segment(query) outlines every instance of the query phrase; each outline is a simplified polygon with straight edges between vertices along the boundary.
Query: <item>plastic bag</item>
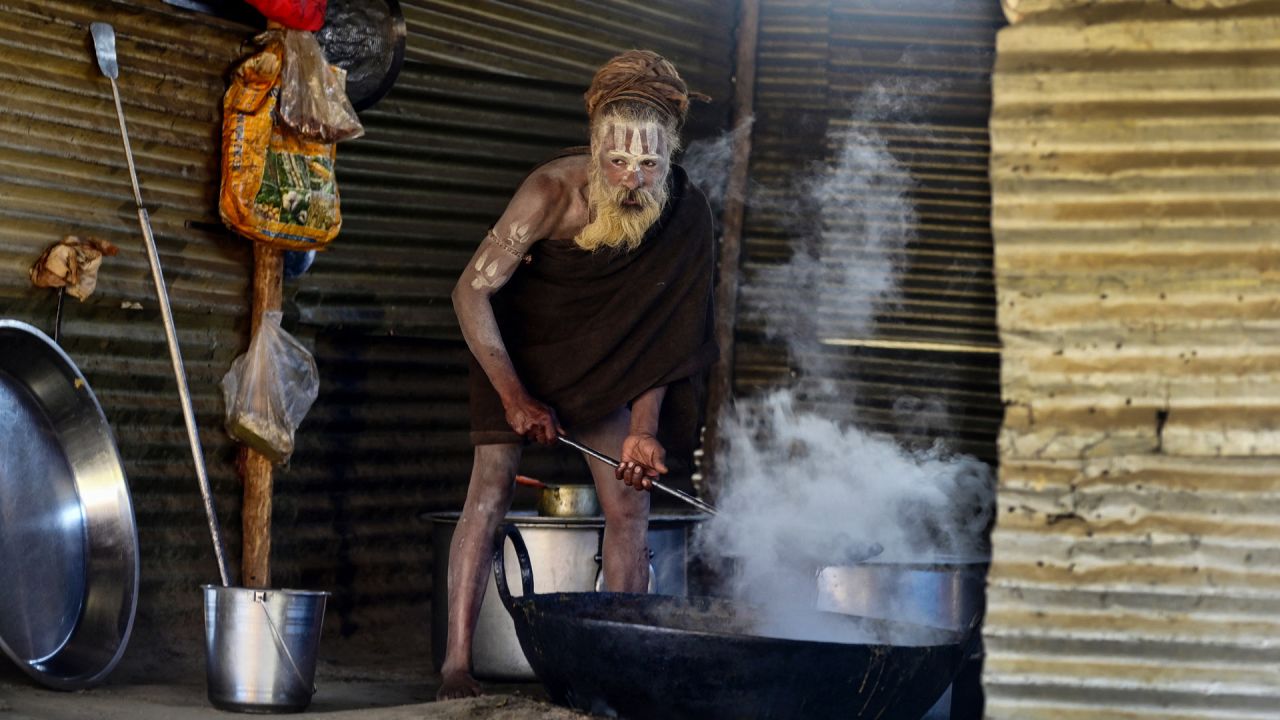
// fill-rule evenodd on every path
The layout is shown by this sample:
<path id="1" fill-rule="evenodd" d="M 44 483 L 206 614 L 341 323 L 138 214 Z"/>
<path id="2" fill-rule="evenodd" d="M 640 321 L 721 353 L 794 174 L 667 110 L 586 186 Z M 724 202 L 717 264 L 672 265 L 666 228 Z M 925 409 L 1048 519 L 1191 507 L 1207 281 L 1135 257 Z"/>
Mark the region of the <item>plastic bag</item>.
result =
<path id="1" fill-rule="evenodd" d="M 319 30 L 324 24 L 326 16 L 327 0 L 247 0 L 248 4 L 255 8 L 267 19 L 293 29 L 311 31 Z"/>
<path id="2" fill-rule="evenodd" d="M 319 383 L 317 366 L 311 354 L 295 339 L 280 327 L 282 312 L 266 312 L 246 353 L 236 358 L 221 384 L 227 409 L 225 427 L 232 437 L 258 451 L 276 464 L 286 462 L 294 450 L 294 434 L 318 395 Z"/>
<path id="3" fill-rule="evenodd" d="M 346 71 L 328 63 L 318 42 L 310 32 L 288 30 L 283 32 L 283 43 L 285 48 L 280 107 L 280 118 L 297 133 L 308 139 L 329 143 L 361 137 L 365 131 L 346 93 Z"/>
<path id="4" fill-rule="evenodd" d="M 239 65 L 233 73 L 231 84 L 224 98 L 221 177 L 219 208 L 223 222 L 237 233 L 272 246 L 288 250 L 324 249 L 342 229 L 338 190 L 334 173 L 335 145 L 309 141 L 275 121 L 284 51 L 279 32 L 265 35 L 266 47 Z"/>

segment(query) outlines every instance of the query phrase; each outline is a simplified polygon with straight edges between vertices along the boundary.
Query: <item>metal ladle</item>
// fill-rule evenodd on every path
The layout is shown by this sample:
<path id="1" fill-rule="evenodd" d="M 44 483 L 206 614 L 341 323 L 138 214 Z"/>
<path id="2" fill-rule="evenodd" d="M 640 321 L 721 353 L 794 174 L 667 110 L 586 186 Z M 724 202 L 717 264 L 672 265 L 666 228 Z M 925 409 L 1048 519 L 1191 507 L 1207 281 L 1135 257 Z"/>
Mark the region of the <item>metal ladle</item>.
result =
<path id="1" fill-rule="evenodd" d="M 187 434 L 207 517 L 222 585 L 228 587 L 231 583 L 224 548 L 208 479 L 183 363 L 176 334 L 168 295 L 147 211 L 143 204 L 117 82 L 119 72 L 116 53 L 114 28 L 108 23 L 95 22 L 90 25 L 98 65 L 104 75 L 110 80 L 138 216 L 146 248 L 157 297 L 163 319 L 170 357 L 178 387 Z"/>
<path id="2" fill-rule="evenodd" d="M 650 477 L 650 482 L 654 488 L 661 490 L 677 498 L 710 515 L 717 515 L 718 511 L 711 505 L 702 500 L 680 490 L 666 485 Z M 556 438 L 561 442 L 611 466 L 615 468 L 619 467 L 620 463 L 612 458 L 559 434 Z"/>

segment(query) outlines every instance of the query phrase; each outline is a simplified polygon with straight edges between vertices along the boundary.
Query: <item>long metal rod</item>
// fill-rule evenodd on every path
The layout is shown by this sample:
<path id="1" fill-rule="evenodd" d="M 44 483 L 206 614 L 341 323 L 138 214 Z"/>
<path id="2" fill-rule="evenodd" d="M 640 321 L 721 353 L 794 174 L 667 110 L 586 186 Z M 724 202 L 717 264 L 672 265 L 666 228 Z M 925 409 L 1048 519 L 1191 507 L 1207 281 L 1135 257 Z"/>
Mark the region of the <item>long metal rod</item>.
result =
<path id="1" fill-rule="evenodd" d="M 652 486 L 682 500 L 700 510 L 711 515 L 717 515 L 718 511 L 711 505 L 678 489 L 666 485 L 656 480 L 650 479 Z M 617 460 L 563 436 L 558 436 L 559 441 L 611 466 L 617 468 L 620 464 Z"/>
<path id="2" fill-rule="evenodd" d="M 116 79 L 108 77 L 111 85 L 131 182 L 137 207 L 137 214 L 144 240 L 159 305 L 163 319 L 170 357 L 178 387 L 187 434 L 207 517 L 222 585 L 226 587 L 231 585 L 230 575 L 208 478 L 183 362 L 179 346 L 165 282 L 147 211 L 143 205 L 120 96 Z"/>

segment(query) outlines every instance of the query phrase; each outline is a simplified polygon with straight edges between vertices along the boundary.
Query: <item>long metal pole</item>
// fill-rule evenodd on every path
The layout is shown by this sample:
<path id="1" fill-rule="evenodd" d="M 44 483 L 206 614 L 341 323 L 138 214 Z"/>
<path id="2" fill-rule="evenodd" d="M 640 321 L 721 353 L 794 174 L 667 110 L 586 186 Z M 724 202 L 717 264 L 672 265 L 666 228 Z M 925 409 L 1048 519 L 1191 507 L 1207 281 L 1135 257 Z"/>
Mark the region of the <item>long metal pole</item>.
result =
<path id="1" fill-rule="evenodd" d="M 182 358 L 175 329 L 166 286 L 147 211 L 143 205 L 117 83 L 115 79 L 109 77 L 111 85 L 131 182 L 137 208 L 137 215 L 143 236 L 163 322 L 170 356 L 180 397 L 184 421 L 202 495 L 221 580 L 223 587 L 231 585 L 230 574 L 226 563 L 225 552 L 207 474 Z"/>

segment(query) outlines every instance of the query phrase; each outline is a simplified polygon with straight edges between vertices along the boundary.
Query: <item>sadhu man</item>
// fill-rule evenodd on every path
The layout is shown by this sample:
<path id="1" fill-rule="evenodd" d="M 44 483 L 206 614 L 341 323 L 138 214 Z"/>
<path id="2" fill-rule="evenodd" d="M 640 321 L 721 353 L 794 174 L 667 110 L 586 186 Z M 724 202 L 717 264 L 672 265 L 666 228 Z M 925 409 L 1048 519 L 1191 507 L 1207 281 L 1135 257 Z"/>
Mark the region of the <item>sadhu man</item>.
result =
<path id="1" fill-rule="evenodd" d="M 479 694 L 479 686 L 470 674 L 472 637 L 489 574 L 494 532 L 509 508 L 523 439 L 552 445 L 558 434 L 571 434 L 592 448 L 621 459 L 618 470 L 588 458 L 606 523 L 602 549 L 605 586 L 614 592 L 644 592 L 648 584 L 647 527 L 650 495 L 642 491 L 667 470 L 667 452 L 690 452 L 696 440 L 701 374 L 717 357 L 712 327 L 713 221 L 706 198 L 671 161 L 691 97 L 671 63 L 649 51 L 628 51 L 600 67 L 585 97 L 590 124 L 590 147 L 567 150 L 531 171 L 468 264 L 451 295 L 462 332 L 472 353 L 471 404 L 474 462 L 466 502 L 450 548 L 448 641 L 439 699 Z"/>

